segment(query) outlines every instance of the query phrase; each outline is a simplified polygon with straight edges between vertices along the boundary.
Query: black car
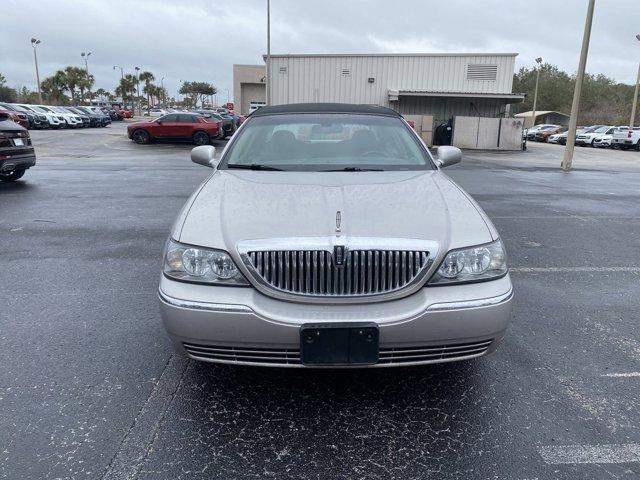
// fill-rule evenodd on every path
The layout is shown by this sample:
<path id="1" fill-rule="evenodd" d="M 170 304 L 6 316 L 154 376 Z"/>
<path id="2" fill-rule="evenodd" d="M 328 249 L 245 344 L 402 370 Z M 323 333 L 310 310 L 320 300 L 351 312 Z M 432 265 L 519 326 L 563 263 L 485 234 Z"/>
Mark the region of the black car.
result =
<path id="1" fill-rule="evenodd" d="M 84 114 L 89 116 L 90 120 L 90 126 L 95 127 L 104 127 L 111 124 L 111 120 L 109 116 L 100 111 L 100 113 L 94 110 L 87 107 L 81 106 L 71 107 L 74 111 L 78 111 Z"/>
<path id="2" fill-rule="evenodd" d="M 42 114 L 40 114 L 23 109 L 15 105 L 7 103 L 0 103 L 0 109 L 4 109 L 26 115 L 29 121 L 29 128 L 33 129 L 44 128 L 49 128 L 49 123 L 46 116 Z"/>
<path id="3" fill-rule="evenodd" d="M 36 164 L 36 157 L 29 133 L 25 128 L 11 120 L 7 114 L 0 113 L 0 181 L 5 182 L 9 182 L 17 180 L 23 176 L 26 170 Z"/>
<path id="4" fill-rule="evenodd" d="M 111 120 L 114 121 L 122 120 L 122 116 L 119 115 L 115 110 L 116 109 L 105 107 L 97 107 L 103 112 L 110 117 Z"/>
<path id="5" fill-rule="evenodd" d="M 211 118 L 217 121 L 222 123 L 222 126 L 224 134 L 224 138 L 232 136 L 237 128 L 234 120 L 231 116 L 219 113 L 214 110 L 203 109 L 199 110 L 195 110 L 195 112 L 200 114 Z"/>

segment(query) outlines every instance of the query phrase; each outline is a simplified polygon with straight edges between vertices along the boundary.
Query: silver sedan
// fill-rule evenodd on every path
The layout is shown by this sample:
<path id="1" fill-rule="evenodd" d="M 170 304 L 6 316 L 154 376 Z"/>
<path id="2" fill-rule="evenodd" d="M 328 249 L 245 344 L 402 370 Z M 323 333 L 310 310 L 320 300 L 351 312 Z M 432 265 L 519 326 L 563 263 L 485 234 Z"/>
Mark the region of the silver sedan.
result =
<path id="1" fill-rule="evenodd" d="M 476 202 L 440 170 L 461 160 L 460 149 L 440 146 L 434 159 L 422 141 L 398 113 L 387 108 L 338 104 L 302 104 L 265 107 L 251 114 L 218 158 L 210 145 L 193 149 L 192 161 L 213 168 L 210 176 L 192 195 L 177 218 L 166 246 L 159 295 L 162 320 L 177 350 L 194 359 L 211 362 L 284 367 L 384 367 L 414 365 L 471 359 L 493 352 L 505 333 L 511 314 L 513 291 L 507 268 L 505 249 L 494 226 Z"/>

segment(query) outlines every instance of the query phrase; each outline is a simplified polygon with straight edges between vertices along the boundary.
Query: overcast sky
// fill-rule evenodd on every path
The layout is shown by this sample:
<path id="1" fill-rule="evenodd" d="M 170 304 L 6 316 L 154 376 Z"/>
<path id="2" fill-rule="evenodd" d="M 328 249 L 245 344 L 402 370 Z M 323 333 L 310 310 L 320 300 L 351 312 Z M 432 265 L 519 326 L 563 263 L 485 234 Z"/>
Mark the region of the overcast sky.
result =
<path id="1" fill-rule="evenodd" d="M 25 85 L 35 90 L 33 55 L 29 40 L 33 35 L 43 41 L 38 48 L 41 79 L 68 65 L 82 66 L 81 51 L 92 51 L 88 67 L 96 80 L 96 88 L 114 89 L 121 74 L 111 68 L 118 64 L 131 74 L 135 65 L 155 73 L 158 83 L 163 76 L 170 95 L 175 95 L 181 80 L 210 81 L 218 87 L 220 102 L 226 101 L 227 89 L 232 89 L 232 67 L 234 63 L 259 64 L 266 49 L 266 0 L 0 0 L 3 13 L 0 67 L 10 86 Z M 528 0 L 272 0 L 272 53 L 343 53 L 518 52 L 516 67 L 531 66 L 537 56 L 569 72 L 576 71 L 588 0 L 563 0 L 548 2 Z M 640 53 L 640 43 L 634 37 L 640 30 L 640 0 L 597 0 L 587 71 L 605 74 L 630 85 L 635 81 Z"/>

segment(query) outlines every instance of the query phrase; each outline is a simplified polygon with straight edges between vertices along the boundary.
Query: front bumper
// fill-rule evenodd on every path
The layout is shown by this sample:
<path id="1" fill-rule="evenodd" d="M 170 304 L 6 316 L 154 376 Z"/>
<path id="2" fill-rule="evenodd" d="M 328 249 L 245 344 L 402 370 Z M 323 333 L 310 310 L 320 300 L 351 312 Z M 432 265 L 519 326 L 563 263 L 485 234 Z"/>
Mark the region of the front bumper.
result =
<path id="1" fill-rule="evenodd" d="M 493 352 L 502 338 L 510 320 L 513 291 L 509 275 L 500 279 L 476 284 L 422 288 L 416 293 L 398 300 L 377 303 L 332 305 L 295 303 L 277 300 L 262 294 L 252 287 L 220 287 L 182 283 L 162 277 L 159 290 L 161 316 L 165 327 L 177 350 L 195 359 L 212 362 L 266 366 L 303 367 L 300 358 L 300 327 L 305 324 L 357 322 L 374 322 L 379 328 L 380 362 L 366 368 L 426 364 L 474 358 Z"/>

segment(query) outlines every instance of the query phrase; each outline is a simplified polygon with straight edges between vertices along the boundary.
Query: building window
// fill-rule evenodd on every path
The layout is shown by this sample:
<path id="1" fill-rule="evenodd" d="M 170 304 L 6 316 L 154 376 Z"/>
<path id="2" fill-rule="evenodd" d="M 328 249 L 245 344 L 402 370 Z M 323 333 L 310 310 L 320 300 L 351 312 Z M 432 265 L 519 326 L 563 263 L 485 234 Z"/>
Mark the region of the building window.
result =
<path id="1" fill-rule="evenodd" d="M 341 71 L 341 75 L 344 76 L 349 76 L 350 74 L 350 69 L 348 68 L 342 68 Z"/>
<path id="2" fill-rule="evenodd" d="M 497 65 L 481 64 L 467 64 L 467 79 L 470 80 L 493 81 L 497 80 L 497 73 L 498 67 Z"/>

